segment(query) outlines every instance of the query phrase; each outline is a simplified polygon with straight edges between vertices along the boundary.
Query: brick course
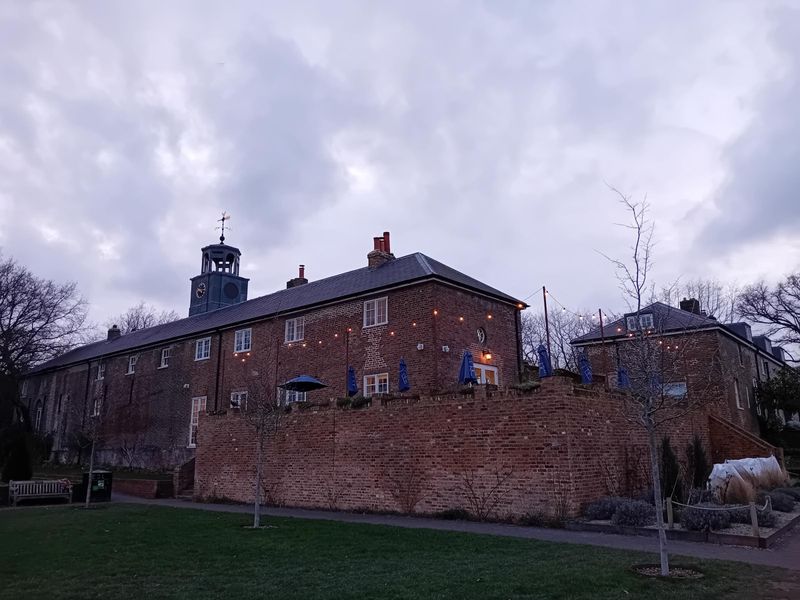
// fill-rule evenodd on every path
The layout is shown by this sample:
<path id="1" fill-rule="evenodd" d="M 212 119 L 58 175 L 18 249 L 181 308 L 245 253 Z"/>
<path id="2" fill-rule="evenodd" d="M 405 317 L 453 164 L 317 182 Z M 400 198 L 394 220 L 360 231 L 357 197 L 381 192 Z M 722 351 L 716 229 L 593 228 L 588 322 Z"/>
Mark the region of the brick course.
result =
<path id="1" fill-rule="evenodd" d="M 643 430 L 625 421 L 620 412 L 620 395 L 597 386 L 576 386 L 570 379 L 557 377 L 544 380 L 540 389 L 527 392 L 512 390 L 489 392 L 480 387 L 474 396 L 457 394 L 423 398 L 374 399 L 372 407 L 356 410 L 324 406 L 288 414 L 277 434 L 268 440 L 265 463 L 266 484 L 263 489 L 269 502 L 291 506 L 407 512 L 411 504 L 416 512 L 429 513 L 452 508 L 472 509 L 467 490 L 470 486 L 477 498 L 485 498 L 501 478 L 497 515 L 518 516 L 534 511 L 577 513 L 581 505 L 609 492 L 609 477 L 623 478 L 624 465 L 636 457 L 647 456 Z M 253 497 L 255 442 L 253 432 L 237 412 L 202 415 L 200 423 L 194 494 L 201 499 L 225 498 L 249 503 Z M 680 457 L 696 433 L 709 448 L 708 412 L 699 409 L 663 433 L 668 433 Z M 647 471 L 647 459 L 637 465 Z"/>

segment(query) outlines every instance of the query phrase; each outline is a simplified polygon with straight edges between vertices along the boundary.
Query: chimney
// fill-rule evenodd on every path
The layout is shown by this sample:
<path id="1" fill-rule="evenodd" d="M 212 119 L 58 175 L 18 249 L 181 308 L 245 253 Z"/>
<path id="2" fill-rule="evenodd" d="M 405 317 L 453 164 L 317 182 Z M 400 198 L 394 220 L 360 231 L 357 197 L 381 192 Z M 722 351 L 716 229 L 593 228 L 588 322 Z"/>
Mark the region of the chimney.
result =
<path id="1" fill-rule="evenodd" d="M 121 335 L 121 331 L 115 323 L 109 330 L 108 328 L 107 337 L 107 341 L 112 341 L 118 339 Z"/>
<path id="2" fill-rule="evenodd" d="M 382 265 L 395 259 L 394 255 L 390 252 L 390 234 L 387 230 L 382 236 L 373 238 L 374 249 L 367 254 L 368 262 L 368 266 L 370 269 L 374 269 Z"/>
<path id="3" fill-rule="evenodd" d="M 292 279 L 288 281 L 286 285 L 287 289 L 288 289 L 302 285 L 307 284 L 308 282 L 304 275 L 305 265 L 299 265 L 298 277 Z"/>
<path id="4" fill-rule="evenodd" d="M 701 314 L 699 301 L 694 298 L 689 299 L 685 298 L 680 302 L 680 309 L 684 311 L 699 315 Z"/>

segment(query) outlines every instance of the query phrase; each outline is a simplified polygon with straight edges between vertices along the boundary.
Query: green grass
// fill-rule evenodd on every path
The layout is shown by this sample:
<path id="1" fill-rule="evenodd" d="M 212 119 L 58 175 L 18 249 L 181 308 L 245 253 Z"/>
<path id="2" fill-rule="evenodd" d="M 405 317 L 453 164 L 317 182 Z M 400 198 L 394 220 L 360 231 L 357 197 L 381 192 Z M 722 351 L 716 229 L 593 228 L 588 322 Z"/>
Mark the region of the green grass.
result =
<path id="1" fill-rule="evenodd" d="M 675 562 L 703 569 L 706 578 L 693 581 L 664 581 L 641 578 L 628 570 L 633 563 L 652 562 L 653 556 L 591 547 L 469 534 L 293 519 L 266 518 L 267 529 L 247 530 L 248 515 L 129 505 L 104 505 L 88 511 L 70 506 L 0 510 L 0 579 L 3 598 L 113 598 L 270 599 L 440 598 L 479 599 L 606 598 L 775 598 L 774 583 L 794 581 L 797 573 L 741 564 L 686 559 Z"/>

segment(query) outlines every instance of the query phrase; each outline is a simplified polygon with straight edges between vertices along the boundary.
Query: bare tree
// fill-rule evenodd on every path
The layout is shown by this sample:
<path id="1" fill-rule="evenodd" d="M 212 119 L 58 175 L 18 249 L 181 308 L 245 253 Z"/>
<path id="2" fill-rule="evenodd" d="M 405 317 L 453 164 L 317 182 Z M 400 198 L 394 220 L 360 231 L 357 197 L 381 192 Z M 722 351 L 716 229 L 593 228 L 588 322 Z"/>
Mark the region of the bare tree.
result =
<path id="1" fill-rule="evenodd" d="M 621 363 L 629 373 L 628 394 L 624 394 L 623 413 L 627 420 L 644 428 L 649 450 L 651 476 L 656 511 L 662 576 L 670 573 L 663 513 L 663 501 L 659 454 L 658 433 L 664 423 L 682 417 L 696 408 L 717 375 L 722 375 L 722 364 L 718 352 L 703 354 L 703 364 L 692 361 L 691 377 L 687 366 L 691 357 L 699 353 L 699 340 L 688 324 L 684 329 L 672 330 L 669 336 L 661 336 L 662 322 L 643 319 L 643 304 L 650 288 L 653 264 L 654 224 L 649 218 L 647 199 L 637 202 L 613 188 L 627 212 L 631 222 L 620 225 L 630 230 L 634 240 L 628 260 L 608 258 L 616 268 L 621 291 L 631 310 L 629 317 L 635 319 L 633 329 L 619 345 Z M 684 378 L 682 389 L 671 383 Z M 669 319 L 670 315 L 662 315 L 662 319 Z M 673 317 L 680 318 L 677 310 Z"/>
<path id="2" fill-rule="evenodd" d="M 89 398 L 89 406 L 83 406 L 75 402 L 71 407 L 73 424 L 72 435 L 75 443 L 81 451 L 89 450 L 88 480 L 84 503 L 84 508 L 89 508 L 90 503 L 92 479 L 95 466 L 96 449 L 103 439 L 103 429 L 104 417 L 108 411 L 105 400 L 105 394 L 96 390 Z"/>
<path id="3" fill-rule="evenodd" d="M 746 287 L 741 295 L 736 307 L 743 317 L 758 325 L 764 326 L 766 335 L 773 337 L 780 343 L 796 345 L 800 345 L 800 273 L 792 273 L 774 287 L 770 287 L 763 281 Z"/>
<path id="4" fill-rule="evenodd" d="M 32 428 L 27 408 L 19 397 L 18 386 L 20 377 L 30 368 L 71 350 L 80 340 L 85 330 L 87 304 L 79 294 L 75 283 L 60 284 L 37 277 L 12 258 L 3 259 L 0 255 L 0 395 L 0 419 L 10 419 L 15 408 L 26 430 Z"/>
<path id="5" fill-rule="evenodd" d="M 286 415 L 286 407 L 282 405 L 276 376 L 277 368 L 274 373 L 268 373 L 264 371 L 251 370 L 248 378 L 246 398 L 239 400 L 242 404 L 239 408 L 246 423 L 253 429 L 256 439 L 255 476 L 253 518 L 253 528 L 260 528 L 261 504 L 261 499 L 263 488 L 263 465 L 265 457 L 265 448 L 270 437 L 274 437 L 281 428 Z M 272 356 L 270 352 L 263 364 L 271 365 L 273 360 L 277 361 L 277 356 Z"/>
<path id="6" fill-rule="evenodd" d="M 109 319 L 105 322 L 107 328 L 117 325 L 123 335 L 142 329 L 174 321 L 179 319 L 180 315 L 173 310 L 159 310 L 143 301 L 137 305 L 132 307 L 115 317 Z"/>
<path id="7" fill-rule="evenodd" d="M 737 285 L 730 283 L 726 284 L 714 279 L 698 279 L 679 281 L 672 286 L 664 288 L 654 299 L 672 306 L 678 306 L 682 298 L 693 298 L 698 300 L 701 310 L 723 323 L 731 323 L 737 321 L 740 317 L 737 305 L 740 298 L 741 291 Z"/>
<path id="8" fill-rule="evenodd" d="M 552 354 L 551 359 L 554 368 L 562 368 L 574 371 L 578 370 L 577 359 L 570 341 L 592 330 L 596 324 L 595 320 L 589 316 L 583 317 L 567 311 L 556 309 L 549 314 L 549 324 Z M 545 319 L 544 312 L 535 313 L 526 311 L 522 315 L 522 325 L 521 332 L 524 360 L 531 364 L 537 362 L 538 358 L 536 350 L 539 345 L 546 342 Z"/>

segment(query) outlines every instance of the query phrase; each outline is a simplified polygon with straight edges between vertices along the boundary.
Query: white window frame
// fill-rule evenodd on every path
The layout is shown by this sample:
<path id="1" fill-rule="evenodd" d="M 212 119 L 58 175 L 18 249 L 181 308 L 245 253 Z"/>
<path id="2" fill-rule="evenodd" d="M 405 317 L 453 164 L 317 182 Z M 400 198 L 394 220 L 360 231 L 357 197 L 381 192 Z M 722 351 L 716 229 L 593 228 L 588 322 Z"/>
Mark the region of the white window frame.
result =
<path id="1" fill-rule="evenodd" d="M 363 327 L 366 328 L 388 324 L 388 296 L 364 301 L 363 314 Z"/>
<path id="2" fill-rule="evenodd" d="M 283 388 L 279 388 L 278 391 L 279 405 L 286 405 L 297 402 L 307 402 L 307 392 L 303 392 L 292 390 L 287 390 Z"/>
<path id="3" fill-rule="evenodd" d="M 20 397 L 25 397 L 27 396 L 28 384 L 28 380 L 24 379 L 21 384 L 20 395 Z"/>
<path id="4" fill-rule="evenodd" d="M 688 386 L 686 381 L 673 381 L 662 384 L 662 391 L 663 395 L 672 398 L 685 398 L 688 393 Z M 683 392 L 681 393 L 675 393 L 671 390 L 680 389 L 682 388 Z"/>
<path id="5" fill-rule="evenodd" d="M 43 407 L 41 402 L 37 403 L 36 415 L 35 420 L 34 431 L 40 432 L 40 428 L 43 414 Z"/>
<path id="6" fill-rule="evenodd" d="M 138 354 L 130 355 L 129 357 L 126 375 L 130 375 L 135 373 L 136 369 L 136 365 L 138 361 Z"/>
<path id="7" fill-rule="evenodd" d="M 737 408 L 744 411 L 744 407 L 742 404 L 741 399 L 741 395 L 739 387 L 739 382 L 738 378 L 734 378 L 734 388 L 736 404 Z"/>
<path id="8" fill-rule="evenodd" d="M 207 396 L 201 396 L 192 398 L 191 410 L 190 414 L 189 433 L 188 448 L 196 448 L 196 440 L 197 430 L 199 423 L 199 414 L 206 408 Z"/>
<path id="9" fill-rule="evenodd" d="M 634 331 L 637 329 L 636 324 L 636 317 L 634 316 L 628 316 L 630 317 L 626 317 L 626 325 L 628 330 L 630 331 Z"/>
<path id="10" fill-rule="evenodd" d="M 106 366 L 105 361 L 100 361 L 97 366 L 96 382 L 104 379 L 105 377 Z"/>
<path id="11" fill-rule="evenodd" d="M 645 314 L 641 314 L 639 318 L 639 322 L 640 326 L 643 330 L 646 329 L 652 329 L 654 326 L 654 319 L 652 313 L 647 313 Z"/>
<path id="12" fill-rule="evenodd" d="M 162 348 L 161 352 L 160 363 L 159 368 L 161 369 L 169 367 L 169 363 L 171 356 L 171 347 L 165 347 L 167 348 Z"/>
<path id="13" fill-rule="evenodd" d="M 237 391 L 232 391 L 230 399 L 230 409 L 246 409 L 248 396 L 248 392 L 245 390 L 241 390 Z"/>
<path id="14" fill-rule="evenodd" d="M 251 327 L 244 329 L 236 330 L 234 336 L 234 353 L 247 352 L 251 351 L 252 331 Z"/>
<path id="15" fill-rule="evenodd" d="M 365 375 L 363 378 L 363 388 L 365 397 L 370 397 L 374 395 L 389 393 L 389 373 L 379 373 L 377 374 Z"/>
<path id="16" fill-rule="evenodd" d="M 94 395 L 93 404 L 91 416 L 95 417 L 99 415 L 102 407 L 102 397 L 98 395 Z"/>
<path id="17" fill-rule="evenodd" d="M 195 356 L 194 360 L 197 361 L 207 360 L 210 359 L 211 353 L 211 337 L 207 337 L 196 340 L 195 347 Z"/>
<path id="18" fill-rule="evenodd" d="M 485 373 L 490 372 L 494 374 L 494 383 L 491 385 L 499 385 L 499 370 L 496 366 L 479 363 L 474 363 L 474 366 L 476 377 L 478 384 L 489 384 Z"/>
<path id="19" fill-rule="evenodd" d="M 305 328 L 303 316 L 291 319 L 287 319 L 285 323 L 285 335 L 284 339 L 285 343 L 289 343 L 302 341 L 304 338 L 304 332 Z"/>

